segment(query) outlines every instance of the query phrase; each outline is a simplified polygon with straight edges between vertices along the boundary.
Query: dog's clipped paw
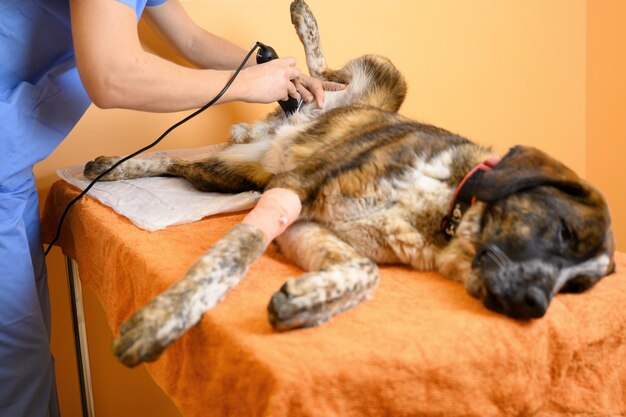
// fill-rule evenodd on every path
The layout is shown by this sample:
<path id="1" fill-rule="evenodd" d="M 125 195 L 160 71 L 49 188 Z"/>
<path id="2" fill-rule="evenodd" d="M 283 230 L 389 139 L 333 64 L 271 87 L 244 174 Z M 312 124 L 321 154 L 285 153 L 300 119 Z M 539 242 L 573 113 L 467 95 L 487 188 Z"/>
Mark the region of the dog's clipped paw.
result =
<path id="1" fill-rule="evenodd" d="M 158 358 L 166 347 L 154 342 L 157 340 L 146 340 L 139 329 L 133 329 L 133 330 L 115 339 L 112 348 L 113 352 L 120 362 L 129 367 L 133 367 L 143 362 L 151 362 Z"/>
<path id="2" fill-rule="evenodd" d="M 163 332 L 167 331 L 167 318 L 164 311 L 153 311 L 142 309 L 136 313 L 120 327 L 120 336 L 116 338 L 113 342 L 112 350 L 116 357 L 124 364 L 129 367 L 133 367 L 143 362 L 156 360 L 170 343 L 166 342 L 169 338 L 162 339 Z"/>
<path id="3" fill-rule="evenodd" d="M 116 157 L 111 157 L 101 156 L 92 161 L 86 163 L 84 170 L 84 176 L 90 180 L 94 179 L 101 174 L 112 167 L 116 163 L 122 158 Z M 118 173 L 118 169 L 111 172 L 103 177 L 102 180 L 115 180 L 120 179 Z"/>

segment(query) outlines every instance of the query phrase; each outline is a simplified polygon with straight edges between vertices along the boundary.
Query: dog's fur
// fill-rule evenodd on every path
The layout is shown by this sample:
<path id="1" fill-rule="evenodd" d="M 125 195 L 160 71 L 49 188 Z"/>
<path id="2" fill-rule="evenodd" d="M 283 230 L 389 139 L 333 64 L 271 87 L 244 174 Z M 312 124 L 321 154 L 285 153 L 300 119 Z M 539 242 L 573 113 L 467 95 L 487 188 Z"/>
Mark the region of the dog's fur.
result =
<path id="1" fill-rule="evenodd" d="M 397 114 L 406 94 L 406 83 L 400 73 L 387 58 L 369 55 L 355 59 L 338 71 L 328 69 L 320 48 L 317 23 L 304 1 L 296 0 L 291 5 L 292 20 L 304 46 L 310 73 L 317 78 L 349 84 L 345 91 L 327 92 L 324 109 L 316 109 L 311 103 L 287 118 L 278 110 L 261 123 L 233 126 L 231 144 L 218 155 L 196 163 L 175 159 L 127 161 L 107 176 L 108 180 L 160 175 L 185 176 L 197 189 L 226 192 L 288 188 L 299 195 L 303 208 L 300 218 L 276 239 L 285 256 L 308 272 L 298 279 L 289 279 L 272 298 L 268 307 L 270 323 L 279 330 L 316 325 L 368 298 L 379 280 L 377 264 L 406 264 L 418 270 L 437 270 L 447 277 L 461 282 L 490 309 L 521 319 L 543 316 L 552 297 L 560 291 L 584 291 L 614 269 L 614 246 L 607 205 L 599 192 L 562 164 L 537 149 L 519 146 L 512 148 L 491 171 L 485 173 L 476 188 L 477 202 L 464 214 L 454 236 L 449 242 L 439 228 L 459 183 L 472 168 L 491 155 L 491 151 L 440 128 L 416 122 Z M 244 275 L 248 266 L 265 248 L 268 242 L 257 228 L 244 224 L 235 227 L 190 269 L 186 276 L 124 323 L 113 350 L 127 366 L 156 358 L 161 351 L 197 322 Z M 85 175 L 92 179 L 119 159 L 102 157 L 86 165 Z"/>

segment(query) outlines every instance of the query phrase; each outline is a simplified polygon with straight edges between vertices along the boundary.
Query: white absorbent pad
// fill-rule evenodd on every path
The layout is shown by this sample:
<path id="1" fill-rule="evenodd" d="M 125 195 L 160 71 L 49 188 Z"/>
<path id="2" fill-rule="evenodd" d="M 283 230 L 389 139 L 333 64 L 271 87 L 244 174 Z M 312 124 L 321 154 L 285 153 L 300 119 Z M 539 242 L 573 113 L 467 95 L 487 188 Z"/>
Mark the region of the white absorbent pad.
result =
<path id="1" fill-rule="evenodd" d="M 117 213 L 127 218 L 138 227 L 150 231 L 160 230 L 169 226 L 193 222 L 213 214 L 237 211 L 252 208 L 260 197 L 260 193 L 251 191 L 237 194 L 226 194 L 197 191 L 186 179 L 170 177 L 152 177 L 129 180 L 109 181 L 100 181 L 93 186 L 87 194 L 113 209 Z M 182 149 L 151 152 L 140 155 L 136 158 L 157 158 L 167 156 L 179 157 L 188 160 L 203 159 L 221 150 L 224 145 L 213 145 L 207 147 L 192 149 Z M 71 167 L 57 170 L 57 175 L 67 182 L 83 190 L 91 183 L 83 174 L 85 163 Z"/>

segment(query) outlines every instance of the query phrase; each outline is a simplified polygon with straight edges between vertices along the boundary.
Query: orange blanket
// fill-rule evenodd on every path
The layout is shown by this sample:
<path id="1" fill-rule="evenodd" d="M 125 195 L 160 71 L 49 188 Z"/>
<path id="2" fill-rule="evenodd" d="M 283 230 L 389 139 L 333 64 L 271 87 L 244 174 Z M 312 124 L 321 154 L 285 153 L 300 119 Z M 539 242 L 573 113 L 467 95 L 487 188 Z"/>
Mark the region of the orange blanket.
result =
<path id="1" fill-rule="evenodd" d="M 301 273 L 272 247 L 252 266 L 246 279 L 157 361 L 147 365 L 148 371 L 186 416 L 395 416 L 452 416 L 575 415 L 614 416 L 626 414 L 626 254 L 617 254 L 617 271 L 584 295 L 557 295 L 544 319 L 520 323 L 488 311 L 457 283 L 451 282 L 435 273 L 420 273 L 401 267 L 383 267 L 381 283 L 372 299 L 318 327 L 284 333 L 273 332 L 266 318 L 266 306 L 272 293 L 290 276 Z M 83 284 L 96 292 L 115 332 L 122 321 L 185 273 L 186 269 L 221 236 L 243 217 L 242 213 L 211 217 L 190 225 L 177 226 L 158 232 L 143 232 L 105 206 L 87 197 L 76 205 L 68 217 L 60 243 L 65 254 L 77 260 Z M 45 238 L 50 239 L 63 209 L 78 191 L 59 181 L 51 189 L 44 214 Z"/>

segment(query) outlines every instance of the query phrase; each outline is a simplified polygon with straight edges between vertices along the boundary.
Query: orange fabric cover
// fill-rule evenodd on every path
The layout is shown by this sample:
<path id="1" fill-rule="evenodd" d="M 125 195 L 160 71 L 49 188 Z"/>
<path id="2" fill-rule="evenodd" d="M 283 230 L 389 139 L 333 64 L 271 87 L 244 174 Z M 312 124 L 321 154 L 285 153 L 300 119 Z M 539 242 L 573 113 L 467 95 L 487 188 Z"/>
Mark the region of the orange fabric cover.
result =
<path id="1" fill-rule="evenodd" d="M 342 416 L 444 416 L 583 415 L 614 416 L 626 414 L 626 254 L 617 255 L 617 272 L 601 281 L 594 289 L 583 295 L 557 295 L 544 319 L 521 323 L 490 312 L 467 294 L 461 284 L 448 281 L 436 273 L 419 273 L 403 267 L 381 267 L 382 280 L 372 299 L 318 327 L 282 333 L 272 331 L 265 313 L 271 295 L 289 277 L 301 272 L 285 260 L 272 245 L 265 255 L 252 265 L 247 277 L 215 308 L 206 313 L 202 321 L 168 349 L 158 361 L 147 365 L 148 371 L 186 416 Z M 232 226 L 242 219 L 242 213 L 211 217 L 190 225 L 175 226 L 159 232 L 143 232 L 105 206 L 87 197 L 75 205 L 65 224 L 61 242 L 64 253 L 77 260 L 83 284 L 96 292 L 114 332 L 123 320 L 185 274 L 187 268 Z M 44 214 L 45 238 L 49 241 L 63 209 L 78 191 L 59 181 L 51 189 Z"/>

